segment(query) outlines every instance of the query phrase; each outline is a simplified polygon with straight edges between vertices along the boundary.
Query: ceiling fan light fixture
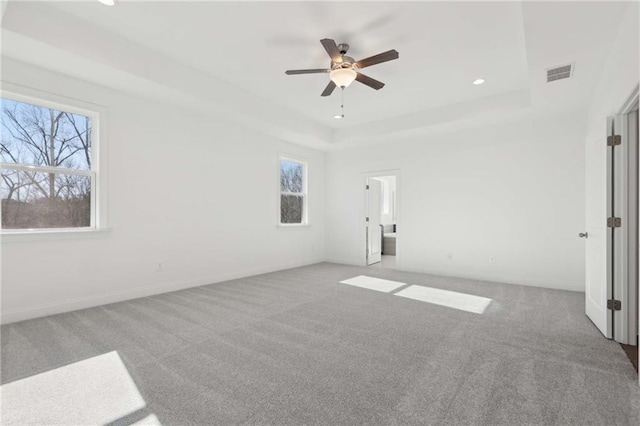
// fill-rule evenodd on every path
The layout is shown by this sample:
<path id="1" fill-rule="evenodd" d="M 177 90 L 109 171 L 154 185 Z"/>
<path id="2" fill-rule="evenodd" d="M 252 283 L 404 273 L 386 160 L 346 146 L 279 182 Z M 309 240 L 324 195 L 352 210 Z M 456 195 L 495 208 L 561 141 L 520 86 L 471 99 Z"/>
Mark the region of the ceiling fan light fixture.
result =
<path id="1" fill-rule="evenodd" d="M 102 4 L 108 6 L 114 6 L 115 4 L 115 0 L 97 0 Z"/>
<path id="2" fill-rule="evenodd" d="M 338 68 L 330 71 L 330 78 L 336 85 L 336 86 L 344 88 L 349 86 L 356 78 L 357 74 L 353 69 L 347 68 Z"/>

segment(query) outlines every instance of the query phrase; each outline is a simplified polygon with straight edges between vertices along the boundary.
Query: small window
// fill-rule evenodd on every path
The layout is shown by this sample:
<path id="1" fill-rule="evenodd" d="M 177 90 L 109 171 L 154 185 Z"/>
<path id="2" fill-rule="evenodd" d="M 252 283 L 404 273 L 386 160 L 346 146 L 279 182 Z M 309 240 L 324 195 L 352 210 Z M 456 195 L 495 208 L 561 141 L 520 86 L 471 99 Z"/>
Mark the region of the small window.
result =
<path id="1" fill-rule="evenodd" d="M 90 113 L 81 113 L 74 109 L 38 101 L 24 102 L 3 96 L 1 100 L 2 109 L 1 124 L 0 158 L 1 164 L 0 171 L 1 213 L 2 217 L 1 226 L 2 231 L 92 228 L 96 227 L 95 191 L 97 175 L 96 171 L 94 131 L 97 115 Z"/>
<path id="2" fill-rule="evenodd" d="M 280 187 L 280 225 L 300 225 L 307 224 L 307 164 L 299 161 L 283 157 L 280 160 L 280 177 L 279 181 Z"/>

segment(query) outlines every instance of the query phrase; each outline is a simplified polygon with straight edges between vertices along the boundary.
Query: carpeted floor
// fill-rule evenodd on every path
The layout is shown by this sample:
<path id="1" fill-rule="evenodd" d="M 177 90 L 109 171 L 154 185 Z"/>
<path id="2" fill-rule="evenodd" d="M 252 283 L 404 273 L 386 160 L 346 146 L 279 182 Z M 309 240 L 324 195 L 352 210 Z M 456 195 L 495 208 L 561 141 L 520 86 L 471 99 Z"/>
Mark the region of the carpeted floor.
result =
<path id="1" fill-rule="evenodd" d="M 3 326 L 1 330 L 2 383 L 21 384 L 20 380 L 73 363 L 83 372 L 93 365 L 79 362 L 116 351 L 143 400 L 144 408 L 120 414 L 111 424 L 130 424 L 145 418 L 164 425 L 219 424 L 286 424 L 379 425 L 532 424 L 585 425 L 640 424 L 640 393 L 637 374 L 618 344 L 604 339 L 584 315 L 584 294 L 410 273 L 389 269 L 355 267 L 324 263 Z M 485 314 L 476 314 L 338 283 L 359 274 L 493 298 Z M 97 390 L 108 403 L 115 375 Z M 3 392 L 3 412 L 13 414 L 22 408 L 8 405 Z M 36 409 L 25 400 L 23 410 Z M 106 359 L 119 362 L 111 353 Z"/>

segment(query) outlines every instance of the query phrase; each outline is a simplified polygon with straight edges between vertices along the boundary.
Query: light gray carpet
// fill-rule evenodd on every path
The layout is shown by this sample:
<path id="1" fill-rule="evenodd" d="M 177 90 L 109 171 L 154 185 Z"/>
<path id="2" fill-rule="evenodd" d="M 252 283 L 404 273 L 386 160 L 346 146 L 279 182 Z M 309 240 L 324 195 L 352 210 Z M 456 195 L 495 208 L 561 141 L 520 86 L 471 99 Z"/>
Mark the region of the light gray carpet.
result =
<path id="1" fill-rule="evenodd" d="M 325 263 L 23 322 L 1 327 L 2 383 L 8 383 L 116 350 L 147 406 L 120 419 L 113 424 L 131 424 L 153 414 L 162 425 L 219 424 L 368 424 L 446 424 L 568 424 L 585 425 L 640 424 L 640 393 L 635 372 L 619 345 L 604 339 L 584 315 L 584 294 L 578 293 L 440 277 L 374 268 L 363 268 Z M 485 314 L 479 315 L 347 285 L 338 282 L 361 274 L 482 296 L 494 299 Z"/>

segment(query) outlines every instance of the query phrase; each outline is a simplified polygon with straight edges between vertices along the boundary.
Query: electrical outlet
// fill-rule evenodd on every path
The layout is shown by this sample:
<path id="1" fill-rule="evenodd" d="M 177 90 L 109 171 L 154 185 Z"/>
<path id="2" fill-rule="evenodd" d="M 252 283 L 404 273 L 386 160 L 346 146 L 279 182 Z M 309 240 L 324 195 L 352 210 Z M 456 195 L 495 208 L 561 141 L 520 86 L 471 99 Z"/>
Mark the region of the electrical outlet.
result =
<path id="1" fill-rule="evenodd" d="M 157 265 L 156 272 L 163 272 L 163 266 L 162 262 L 158 262 Z"/>

